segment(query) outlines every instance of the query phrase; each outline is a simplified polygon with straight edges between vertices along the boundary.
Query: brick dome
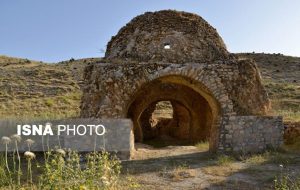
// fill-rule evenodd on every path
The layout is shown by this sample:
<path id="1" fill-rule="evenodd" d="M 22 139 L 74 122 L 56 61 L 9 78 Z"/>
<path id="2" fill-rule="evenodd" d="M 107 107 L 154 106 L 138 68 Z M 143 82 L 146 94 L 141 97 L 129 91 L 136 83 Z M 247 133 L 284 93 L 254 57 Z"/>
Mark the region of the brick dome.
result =
<path id="1" fill-rule="evenodd" d="M 222 38 L 218 35 L 217 31 L 202 18 L 196 14 L 167 10 L 155 12 L 147 12 L 144 14 L 136 17 L 120 30 L 117 35 L 113 37 L 107 45 L 107 50 L 105 56 L 106 60 L 118 60 L 118 59 L 131 61 L 146 62 L 152 61 L 157 62 L 182 63 L 190 62 L 207 63 L 214 61 L 227 59 L 230 57 Z"/>

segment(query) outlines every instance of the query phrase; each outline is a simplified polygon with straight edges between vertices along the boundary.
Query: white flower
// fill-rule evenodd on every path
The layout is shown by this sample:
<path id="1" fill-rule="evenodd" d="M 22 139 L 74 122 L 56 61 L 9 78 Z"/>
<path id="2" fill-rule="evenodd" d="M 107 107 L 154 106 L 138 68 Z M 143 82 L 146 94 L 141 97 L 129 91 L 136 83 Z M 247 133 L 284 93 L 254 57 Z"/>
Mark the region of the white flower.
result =
<path id="1" fill-rule="evenodd" d="M 283 168 L 283 165 L 281 164 L 280 163 L 279 167 Z"/>
<path id="2" fill-rule="evenodd" d="M 36 157 L 34 153 L 29 151 L 26 151 L 24 154 L 25 157 L 30 160 L 35 158 Z"/>
<path id="3" fill-rule="evenodd" d="M 8 137 L 4 136 L 1 138 L 2 143 L 5 144 L 9 144 L 11 141 L 12 140 Z"/>
<path id="4" fill-rule="evenodd" d="M 20 142 L 22 138 L 21 137 L 20 135 L 15 134 L 11 136 L 11 138 L 13 141 Z"/>
<path id="5" fill-rule="evenodd" d="M 64 156 L 65 156 L 66 152 L 62 149 L 57 149 L 56 152 L 61 155 Z"/>
<path id="6" fill-rule="evenodd" d="M 111 168 L 107 165 L 102 166 L 105 167 L 103 168 L 109 171 L 111 171 Z"/>
<path id="7" fill-rule="evenodd" d="M 110 185 L 110 183 L 108 179 L 104 176 L 102 177 L 101 178 L 101 179 L 104 185 L 106 186 Z"/>
<path id="8" fill-rule="evenodd" d="M 35 143 L 35 141 L 31 139 L 27 139 L 26 141 L 25 139 L 25 143 L 29 146 L 30 146 Z"/>

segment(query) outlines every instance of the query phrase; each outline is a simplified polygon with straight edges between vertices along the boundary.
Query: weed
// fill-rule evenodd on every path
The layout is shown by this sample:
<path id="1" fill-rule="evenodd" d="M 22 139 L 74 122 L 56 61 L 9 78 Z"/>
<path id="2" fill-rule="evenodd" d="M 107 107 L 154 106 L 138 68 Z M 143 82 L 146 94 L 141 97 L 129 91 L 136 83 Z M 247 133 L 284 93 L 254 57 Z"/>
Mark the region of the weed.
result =
<path id="1" fill-rule="evenodd" d="M 199 150 L 204 151 L 208 151 L 209 149 L 209 142 L 207 141 L 201 141 L 203 142 L 199 142 L 196 144 L 195 145 Z"/>
<path id="2" fill-rule="evenodd" d="M 232 163 L 234 162 L 234 158 L 230 156 L 226 155 L 220 155 L 218 156 L 216 161 L 217 165 L 222 166 L 227 166 Z"/>
<path id="3" fill-rule="evenodd" d="M 4 156 L 0 155 L 0 188 L 9 189 L 82 189 L 83 187 L 86 189 L 116 189 L 118 182 L 121 169 L 120 161 L 115 157 L 106 152 L 93 152 L 82 156 L 76 152 L 70 150 L 66 151 L 62 149 L 50 150 L 47 152 L 42 165 L 37 164 L 37 168 L 41 168 L 41 175 L 35 180 L 33 180 L 33 161 L 36 157 L 35 153 L 27 151 L 23 154 L 27 161 L 27 183 L 19 183 L 21 182 L 20 178 L 22 173 L 20 165 L 20 159 L 18 155 L 19 162 L 18 169 L 15 167 L 16 163 L 13 163 L 14 167 L 10 168 L 8 157 L 6 148 Z M 15 142 L 17 153 L 20 140 L 19 136 L 13 135 L 11 138 L 7 137 L 2 137 L 2 142 L 6 145 L 11 142 Z M 25 142 L 28 146 L 29 149 L 33 142 L 32 140 L 26 140 Z M 16 162 L 13 155 L 12 162 Z"/>

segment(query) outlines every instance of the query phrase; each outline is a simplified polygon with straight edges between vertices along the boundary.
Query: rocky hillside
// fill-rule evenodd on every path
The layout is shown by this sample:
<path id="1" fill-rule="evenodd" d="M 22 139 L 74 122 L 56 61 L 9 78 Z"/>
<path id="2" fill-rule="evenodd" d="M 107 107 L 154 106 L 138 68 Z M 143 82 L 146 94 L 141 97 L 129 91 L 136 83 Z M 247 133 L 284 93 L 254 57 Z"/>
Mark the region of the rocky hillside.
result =
<path id="1" fill-rule="evenodd" d="M 268 92 L 270 98 L 272 102 L 273 114 L 278 115 L 283 115 L 286 121 L 300 121 L 300 57 L 295 57 L 285 56 L 281 54 L 264 54 L 247 53 L 243 54 L 238 54 L 239 57 L 243 58 L 250 58 L 256 60 L 257 64 L 261 71 L 263 82 Z"/>
<path id="2" fill-rule="evenodd" d="M 100 61 L 100 58 L 93 58 L 76 60 L 72 59 L 54 64 L 50 64 L 24 59 L 13 58 L 4 56 L 0 56 L 0 117 L 28 117 L 51 118 L 73 117 L 79 115 L 79 107 L 81 94 L 82 76 L 83 70 L 85 65 L 90 62 Z M 246 53 L 237 55 L 241 58 L 250 58 L 255 60 L 261 70 L 263 81 L 269 93 L 273 106 L 273 114 L 285 115 L 285 120 L 294 121 L 300 121 L 300 58 L 294 57 L 284 56 L 280 54 L 265 54 Z"/>

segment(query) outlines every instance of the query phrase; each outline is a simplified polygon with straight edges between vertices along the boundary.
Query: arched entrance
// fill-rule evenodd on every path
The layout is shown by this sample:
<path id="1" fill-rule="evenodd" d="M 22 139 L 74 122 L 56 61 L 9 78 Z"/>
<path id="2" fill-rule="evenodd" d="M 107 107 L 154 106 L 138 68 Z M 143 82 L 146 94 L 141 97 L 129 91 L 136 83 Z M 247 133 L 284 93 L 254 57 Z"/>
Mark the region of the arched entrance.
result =
<path id="1" fill-rule="evenodd" d="M 169 137 L 183 143 L 195 143 L 208 140 L 210 145 L 210 150 L 214 152 L 217 148 L 219 135 L 219 128 L 220 106 L 207 87 L 190 78 L 176 75 L 170 75 L 168 76 L 160 77 L 144 84 L 134 95 L 131 102 L 128 104 L 127 117 L 132 119 L 134 124 L 134 134 L 136 142 L 142 142 L 145 140 L 154 139 L 164 137 Z M 172 117 L 167 119 L 158 119 L 157 121 L 153 121 L 153 113 L 156 108 L 157 104 L 163 102 L 168 102 L 172 109 Z"/>

